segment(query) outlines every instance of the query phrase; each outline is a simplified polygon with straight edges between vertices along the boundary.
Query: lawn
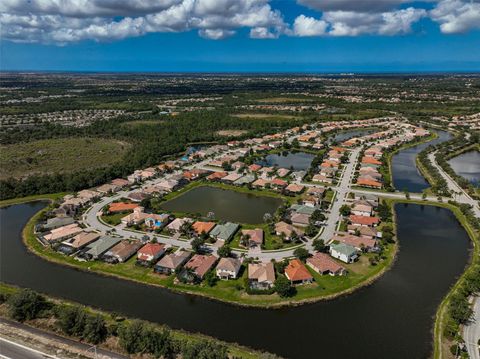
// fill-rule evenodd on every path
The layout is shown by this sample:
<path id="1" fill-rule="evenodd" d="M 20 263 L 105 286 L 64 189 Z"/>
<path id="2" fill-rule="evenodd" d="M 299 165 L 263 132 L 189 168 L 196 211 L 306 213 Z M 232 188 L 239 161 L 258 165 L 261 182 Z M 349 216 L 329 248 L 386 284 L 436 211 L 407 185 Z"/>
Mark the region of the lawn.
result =
<path id="1" fill-rule="evenodd" d="M 121 160 L 130 147 L 130 144 L 116 140 L 97 138 L 64 138 L 62 139 L 53 139 L 33 141 L 31 142 L 0 146 L 0 179 L 5 179 L 11 177 L 19 178 L 35 174 L 39 174 L 56 173 L 78 171 L 85 169 L 99 168 L 108 166 Z"/>
<path id="2" fill-rule="evenodd" d="M 121 212 L 123 213 L 118 213 L 106 215 L 101 216 L 101 220 L 110 225 L 115 226 L 119 225 L 121 223 L 121 219 L 129 214 L 131 212 Z"/>

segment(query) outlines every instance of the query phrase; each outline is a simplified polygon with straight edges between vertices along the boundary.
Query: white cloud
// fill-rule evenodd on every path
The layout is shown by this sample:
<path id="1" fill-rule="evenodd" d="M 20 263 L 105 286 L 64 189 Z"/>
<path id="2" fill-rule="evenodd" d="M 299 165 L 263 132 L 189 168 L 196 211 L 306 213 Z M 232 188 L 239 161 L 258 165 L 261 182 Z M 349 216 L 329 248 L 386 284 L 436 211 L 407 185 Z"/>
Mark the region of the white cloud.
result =
<path id="1" fill-rule="evenodd" d="M 288 27 L 279 11 L 272 9 L 267 0 L 146 0 L 142 1 L 124 0 L 31 0 L 27 2 L 23 0 L 3 0 L 0 4 L 0 13 L 1 35 L 3 39 L 22 42 L 64 43 L 89 39 L 100 41 L 109 41 L 156 32 L 177 32 L 198 29 L 200 36 L 211 39 L 221 39 L 233 35 L 236 29 L 244 27 L 252 29 L 265 28 L 266 30 L 254 30 L 251 34 L 266 37 L 283 33 Z"/>
<path id="2" fill-rule="evenodd" d="M 231 30 L 219 29 L 202 29 L 198 31 L 200 36 L 208 39 L 217 40 L 224 39 L 231 36 L 235 34 L 235 31 Z"/>
<path id="3" fill-rule="evenodd" d="M 296 0 L 299 4 L 318 11 L 343 11 L 366 12 L 382 12 L 394 9 L 401 5 L 410 3 L 414 0 Z M 439 0 L 419 0 L 425 2 L 434 2 Z"/>
<path id="4" fill-rule="evenodd" d="M 475 29 L 480 29 L 480 1 L 476 0 L 467 2 L 458 0 L 442 0 L 437 7 L 430 11 L 430 16 L 432 19 L 440 24 L 440 28 L 443 33 L 449 34 L 466 32 Z"/>
<path id="5" fill-rule="evenodd" d="M 275 33 L 269 30 L 269 28 L 263 27 L 255 27 L 250 30 L 250 38 L 257 39 L 274 39 L 278 38 L 279 34 L 280 33 Z"/>
<path id="6" fill-rule="evenodd" d="M 302 14 L 295 19 L 293 28 L 293 32 L 295 36 L 320 36 L 325 35 L 328 25 L 326 21 L 322 20 L 318 20 L 311 17 L 307 17 Z"/>

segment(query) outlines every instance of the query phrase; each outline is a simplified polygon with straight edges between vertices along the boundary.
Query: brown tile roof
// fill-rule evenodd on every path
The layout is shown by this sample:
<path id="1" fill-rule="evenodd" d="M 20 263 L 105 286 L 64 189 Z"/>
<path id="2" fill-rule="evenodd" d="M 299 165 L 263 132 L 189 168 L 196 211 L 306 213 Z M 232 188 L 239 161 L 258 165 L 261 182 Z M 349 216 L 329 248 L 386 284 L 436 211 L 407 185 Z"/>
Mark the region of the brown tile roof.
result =
<path id="1" fill-rule="evenodd" d="M 377 217 L 370 217 L 355 215 L 350 215 L 350 217 L 349 218 L 353 225 L 354 224 L 358 224 L 371 226 L 380 222 L 380 219 Z"/>
<path id="2" fill-rule="evenodd" d="M 141 247 L 137 253 L 138 259 L 146 259 L 150 256 L 156 257 L 155 256 L 159 253 L 165 248 L 165 244 L 153 243 L 146 243 L 142 248 Z"/>
<path id="3" fill-rule="evenodd" d="M 273 283 L 275 280 L 275 273 L 274 266 L 272 262 L 266 263 L 258 263 L 260 264 L 249 263 L 248 268 L 248 278 L 256 280 L 260 283 L 264 282 L 268 282 Z"/>
<path id="4" fill-rule="evenodd" d="M 328 255 L 325 253 L 318 252 L 313 256 L 307 259 L 307 263 L 310 267 L 316 271 L 321 274 L 325 272 L 330 272 L 336 274 L 345 269 L 344 267 L 339 264 Z"/>
<path id="5" fill-rule="evenodd" d="M 217 257 L 210 255 L 205 255 L 195 254 L 185 265 L 185 267 L 193 270 L 198 277 L 203 278 L 206 273 L 211 269 L 217 260 Z"/>

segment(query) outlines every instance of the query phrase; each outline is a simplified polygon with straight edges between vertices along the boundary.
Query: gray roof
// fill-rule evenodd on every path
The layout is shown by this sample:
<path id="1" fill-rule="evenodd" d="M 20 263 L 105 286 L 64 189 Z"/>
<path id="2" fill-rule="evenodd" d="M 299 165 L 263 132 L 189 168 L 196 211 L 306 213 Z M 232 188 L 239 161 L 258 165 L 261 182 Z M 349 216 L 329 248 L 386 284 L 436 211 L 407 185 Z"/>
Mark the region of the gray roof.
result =
<path id="1" fill-rule="evenodd" d="M 229 240 L 235 233 L 238 230 L 239 226 L 238 224 L 230 222 L 226 222 L 225 224 L 220 224 L 214 227 L 210 234 L 213 237 L 224 240 Z"/>
<path id="2" fill-rule="evenodd" d="M 295 204 L 291 206 L 291 209 L 297 213 L 302 214 L 312 215 L 317 209 L 318 208 L 303 205 Z"/>
<path id="3" fill-rule="evenodd" d="M 251 183 L 255 181 L 255 176 L 251 174 L 248 174 L 244 176 L 235 181 L 234 180 L 234 184 L 241 185 Z"/>
<path id="4" fill-rule="evenodd" d="M 88 249 L 86 253 L 94 257 L 98 257 L 104 253 L 109 249 L 121 241 L 121 240 L 122 239 L 113 237 L 107 236 L 102 236 L 102 237 L 93 243 L 87 246 Z"/>
<path id="5" fill-rule="evenodd" d="M 55 217 L 47 220 L 47 223 L 42 227 L 45 229 L 49 229 L 49 230 L 53 229 L 67 225 L 74 223 L 74 219 L 71 217 Z"/>
<path id="6" fill-rule="evenodd" d="M 337 243 L 339 244 L 334 243 L 330 245 L 330 248 L 336 251 L 349 257 L 356 254 L 357 252 L 357 250 L 352 246 L 348 244 L 342 243 Z"/>

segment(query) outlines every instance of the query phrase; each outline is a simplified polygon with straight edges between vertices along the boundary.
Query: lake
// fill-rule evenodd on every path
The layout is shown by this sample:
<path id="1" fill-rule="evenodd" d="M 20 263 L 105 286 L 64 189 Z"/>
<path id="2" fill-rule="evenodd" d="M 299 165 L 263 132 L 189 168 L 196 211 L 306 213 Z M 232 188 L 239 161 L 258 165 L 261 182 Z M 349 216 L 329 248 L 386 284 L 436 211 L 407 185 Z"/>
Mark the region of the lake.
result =
<path id="1" fill-rule="evenodd" d="M 400 191 L 407 190 L 410 192 L 419 193 L 430 187 L 429 183 L 426 180 L 420 173 L 416 165 L 416 156 L 427 147 L 447 141 L 453 137 L 449 132 L 443 131 L 435 131 L 438 135 L 438 137 L 431 141 L 406 149 L 400 151 L 392 157 L 392 170 L 393 184 L 395 188 Z"/>
<path id="2" fill-rule="evenodd" d="M 165 210 L 173 212 L 180 212 L 194 214 L 198 213 L 205 217 L 210 212 L 215 213 L 215 219 L 250 224 L 256 224 L 263 223 L 263 217 L 265 213 L 274 214 L 283 201 L 278 198 L 263 196 L 259 196 L 248 193 L 244 193 L 208 186 L 201 186 L 188 191 L 171 200 L 164 203 L 160 206 Z"/>
<path id="3" fill-rule="evenodd" d="M 456 174 L 463 177 L 475 186 L 480 186 L 480 151 L 470 151 L 459 155 L 449 160 L 448 162 Z"/>
<path id="4" fill-rule="evenodd" d="M 263 160 L 257 163 L 263 166 L 275 166 L 288 169 L 292 168 L 296 171 L 301 170 L 308 170 L 312 162 L 315 157 L 315 155 L 309 153 L 299 152 L 289 152 L 286 154 L 271 154 L 266 156 Z"/>
<path id="5" fill-rule="evenodd" d="M 342 142 L 354 137 L 361 137 L 372 133 L 376 131 L 369 129 L 363 129 L 361 130 L 357 130 L 343 131 L 336 134 L 332 137 L 330 137 L 332 141 L 338 142 Z"/>
<path id="6" fill-rule="evenodd" d="M 198 332 L 256 348 L 267 350 L 289 358 L 362 358 L 397 359 L 430 357 L 432 350 L 432 331 L 435 312 L 442 299 L 462 272 L 469 258 L 470 241 L 466 233 L 451 212 L 443 208 L 415 205 L 396 205 L 400 250 L 391 270 L 371 285 L 342 298 L 296 307 L 271 310 L 238 307 L 198 297 L 173 293 L 165 289 L 82 271 L 48 262 L 29 252 L 22 242 L 21 232 L 28 219 L 46 204 L 38 202 L 13 206 L 0 209 L 1 229 L 0 280 L 103 309 L 193 332 Z"/>

